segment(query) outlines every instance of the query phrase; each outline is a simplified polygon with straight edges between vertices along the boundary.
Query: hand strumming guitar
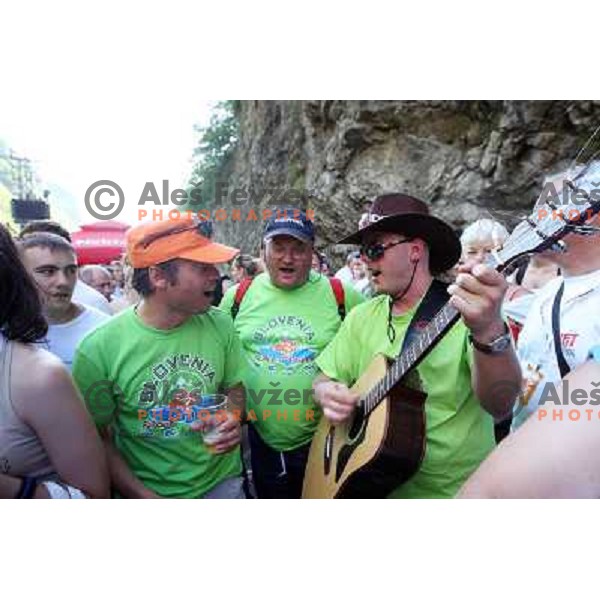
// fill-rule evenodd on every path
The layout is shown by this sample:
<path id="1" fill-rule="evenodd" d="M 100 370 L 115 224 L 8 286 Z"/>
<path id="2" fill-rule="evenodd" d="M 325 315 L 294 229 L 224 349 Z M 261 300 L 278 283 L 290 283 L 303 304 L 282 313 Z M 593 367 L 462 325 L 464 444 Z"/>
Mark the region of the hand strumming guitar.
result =
<path id="1" fill-rule="evenodd" d="M 360 398 L 359 393 L 351 392 L 345 384 L 331 380 L 323 375 L 319 375 L 313 384 L 316 402 L 321 406 L 325 417 L 333 424 L 337 425 L 348 419 L 352 414 Z"/>

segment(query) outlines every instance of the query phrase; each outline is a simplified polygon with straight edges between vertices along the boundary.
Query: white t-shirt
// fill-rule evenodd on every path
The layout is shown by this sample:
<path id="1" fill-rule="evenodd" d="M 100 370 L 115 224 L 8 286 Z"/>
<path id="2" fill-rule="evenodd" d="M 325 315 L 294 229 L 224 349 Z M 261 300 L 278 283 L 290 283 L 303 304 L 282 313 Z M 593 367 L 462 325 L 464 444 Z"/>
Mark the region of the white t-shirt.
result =
<path id="1" fill-rule="evenodd" d="M 113 314 L 108 301 L 103 295 L 89 285 L 78 279 L 76 283 L 72 298 L 73 302 L 90 307 L 92 307 L 108 315 L 112 315 Z"/>
<path id="2" fill-rule="evenodd" d="M 503 303 L 502 307 L 503 315 L 522 325 L 526 322 L 526 318 L 536 297 L 537 290 L 534 292 L 521 295 L 515 299 Z"/>
<path id="3" fill-rule="evenodd" d="M 76 348 L 80 341 L 92 330 L 102 323 L 108 320 L 108 316 L 92 307 L 86 306 L 82 306 L 83 312 L 74 319 L 66 323 L 56 324 L 50 324 L 46 338 L 46 346 L 48 350 L 60 358 L 70 372 Z"/>
<path id="4" fill-rule="evenodd" d="M 352 284 L 353 278 L 351 269 L 346 265 L 336 272 L 334 276 L 335 278 L 340 279 L 344 283 Z"/>
<path id="5" fill-rule="evenodd" d="M 519 336 L 517 350 L 523 373 L 523 395 L 529 398 L 524 406 L 521 402 L 515 407 L 513 427 L 519 427 L 538 407 L 540 398 L 546 384 L 559 382 L 561 378 L 555 351 L 552 326 L 552 308 L 555 297 L 563 280 L 565 285 L 560 307 L 560 335 L 562 352 L 567 363 L 573 369 L 586 361 L 592 348 L 600 343 L 600 321 L 597 317 L 600 304 L 600 270 L 588 274 L 574 277 L 558 277 L 552 280 L 537 292 L 526 318 L 524 326 Z M 547 405 L 551 409 L 557 406 L 551 402 Z"/>

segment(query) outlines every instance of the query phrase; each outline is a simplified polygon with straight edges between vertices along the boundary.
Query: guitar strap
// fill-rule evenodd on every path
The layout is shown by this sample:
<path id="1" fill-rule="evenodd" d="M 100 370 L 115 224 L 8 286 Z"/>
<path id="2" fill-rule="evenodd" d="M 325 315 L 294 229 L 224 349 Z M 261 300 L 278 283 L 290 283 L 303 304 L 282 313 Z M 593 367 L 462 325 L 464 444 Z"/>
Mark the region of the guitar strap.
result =
<path id="1" fill-rule="evenodd" d="M 434 278 L 425 295 L 414 314 L 410 322 L 402 343 L 399 354 L 400 356 L 418 336 L 421 330 L 427 326 L 439 311 L 448 301 L 450 297 L 447 291 L 448 284 Z"/>

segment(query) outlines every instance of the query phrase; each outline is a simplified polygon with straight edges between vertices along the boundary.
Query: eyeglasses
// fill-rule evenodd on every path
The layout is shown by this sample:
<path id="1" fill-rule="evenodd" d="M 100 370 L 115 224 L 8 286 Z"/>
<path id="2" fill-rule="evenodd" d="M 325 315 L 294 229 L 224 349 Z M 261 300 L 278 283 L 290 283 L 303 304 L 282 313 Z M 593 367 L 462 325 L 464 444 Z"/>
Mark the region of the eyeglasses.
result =
<path id="1" fill-rule="evenodd" d="M 159 239 L 188 231 L 195 231 L 200 235 L 206 238 L 211 239 L 214 233 L 214 229 L 212 221 L 208 220 L 200 220 L 196 218 L 192 218 L 189 223 L 184 223 L 179 227 L 169 229 L 165 231 L 160 231 L 150 236 L 146 237 L 143 243 L 144 247 L 146 248 Z"/>
<path id="2" fill-rule="evenodd" d="M 413 241 L 413 238 L 409 238 L 386 244 L 378 243 L 369 244 L 360 248 L 361 255 L 372 261 L 378 260 L 383 257 L 386 251 L 391 248 L 398 245 Z"/>

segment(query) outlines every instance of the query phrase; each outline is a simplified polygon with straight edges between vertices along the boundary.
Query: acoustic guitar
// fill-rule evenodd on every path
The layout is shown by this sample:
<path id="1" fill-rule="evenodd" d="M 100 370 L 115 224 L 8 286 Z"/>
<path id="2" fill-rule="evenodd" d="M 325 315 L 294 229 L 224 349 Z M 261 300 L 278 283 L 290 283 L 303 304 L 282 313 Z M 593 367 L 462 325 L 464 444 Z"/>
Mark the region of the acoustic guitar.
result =
<path id="1" fill-rule="evenodd" d="M 351 389 L 361 396 L 353 415 L 347 422 L 334 426 L 323 417 L 318 426 L 310 450 L 303 487 L 303 498 L 384 498 L 418 471 L 425 452 L 426 440 L 425 406 L 426 393 L 406 387 L 407 376 L 428 354 L 460 317 L 456 309 L 447 302 L 398 358 L 390 362 L 383 356 L 377 356 Z M 600 211 L 600 188 L 600 166 L 600 161 L 595 161 L 572 172 L 557 197 L 564 202 L 559 205 L 549 200 L 520 222 L 501 248 L 492 254 L 492 265 L 501 272 L 522 256 L 550 249 L 559 252 L 566 250 L 560 239 L 570 233 L 589 235 L 598 233 L 598 229 L 584 222 Z"/>

